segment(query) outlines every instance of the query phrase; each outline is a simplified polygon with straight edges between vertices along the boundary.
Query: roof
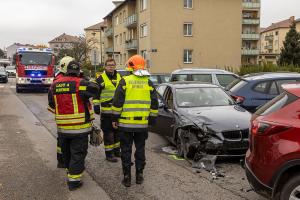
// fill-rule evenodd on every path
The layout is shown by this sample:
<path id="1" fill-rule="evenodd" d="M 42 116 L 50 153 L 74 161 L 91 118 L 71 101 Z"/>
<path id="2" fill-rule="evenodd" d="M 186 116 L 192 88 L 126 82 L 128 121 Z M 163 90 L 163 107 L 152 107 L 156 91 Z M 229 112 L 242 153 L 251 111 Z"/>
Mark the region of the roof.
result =
<path id="1" fill-rule="evenodd" d="M 85 31 L 88 30 L 101 30 L 101 28 L 105 28 L 106 27 L 106 23 L 105 22 L 101 22 L 99 23 L 98 23 L 94 25 L 88 27 L 84 29 Z"/>
<path id="2" fill-rule="evenodd" d="M 283 78 L 296 77 L 300 78 L 300 74 L 299 73 L 287 72 L 266 72 L 262 73 L 257 73 L 246 75 L 240 78 L 251 81 L 252 80 L 258 80 L 267 79 L 265 80 L 272 79 L 278 79 Z"/>
<path id="3" fill-rule="evenodd" d="M 71 43 L 79 41 L 77 40 L 79 39 L 75 36 L 68 35 L 64 33 L 59 36 L 50 41 L 49 43 Z"/>
<path id="4" fill-rule="evenodd" d="M 114 3 L 116 6 L 112 11 L 103 18 L 104 19 L 110 16 L 119 8 L 127 2 L 130 0 L 125 0 L 123 1 L 118 1 Z"/>
<path id="5" fill-rule="evenodd" d="M 263 33 L 273 30 L 281 28 L 290 28 L 290 27 L 292 24 L 294 20 L 294 17 L 293 16 L 291 17 L 290 18 L 276 23 L 272 23 L 272 25 L 263 30 L 261 33 Z"/>
<path id="6" fill-rule="evenodd" d="M 201 82 L 189 81 L 179 81 L 177 82 L 171 82 L 160 84 L 163 85 L 167 85 L 174 88 L 183 88 L 200 87 L 208 87 L 219 88 L 219 86 L 212 84 L 205 83 Z"/>
<path id="7" fill-rule="evenodd" d="M 262 33 L 266 28 L 261 27 L 260 29 L 260 33 Z"/>
<path id="8" fill-rule="evenodd" d="M 300 18 L 299 18 L 294 21 L 296 22 L 300 22 Z"/>
<path id="9" fill-rule="evenodd" d="M 229 72 L 225 70 L 220 69 L 206 68 L 187 68 L 183 69 L 179 69 L 172 72 L 172 74 L 191 74 L 208 73 L 213 73 L 230 74 L 234 74 L 231 72 Z"/>

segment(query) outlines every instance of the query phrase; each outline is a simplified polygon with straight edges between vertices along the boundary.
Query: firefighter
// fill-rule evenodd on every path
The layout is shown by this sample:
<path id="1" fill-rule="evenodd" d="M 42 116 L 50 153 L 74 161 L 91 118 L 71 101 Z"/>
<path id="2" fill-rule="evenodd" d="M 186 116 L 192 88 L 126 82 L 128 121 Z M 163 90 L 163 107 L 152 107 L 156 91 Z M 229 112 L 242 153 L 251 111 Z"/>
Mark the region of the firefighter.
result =
<path id="1" fill-rule="evenodd" d="M 60 138 L 63 156 L 65 166 L 67 170 L 68 181 L 67 183 L 70 191 L 74 190 L 82 186 L 81 178 L 85 167 L 85 158 L 87 154 L 88 144 L 88 135 L 92 129 L 92 120 L 94 119 L 92 107 L 90 103 L 90 98 L 92 98 L 94 94 L 98 92 L 98 88 L 97 84 L 84 80 L 79 77 L 80 67 L 79 63 L 72 61 L 68 63 L 66 74 L 62 77 L 56 80 L 51 86 L 48 96 L 49 105 L 48 106 L 51 111 L 55 113 L 55 117 L 59 138 Z"/>
<path id="2" fill-rule="evenodd" d="M 63 77 L 66 72 L 67 68 L 67 66 L 71 61 L 75 61 L 73 60 L 75 59 L 69 56 L 66 56 L 62 58 L 59 63 L 59 69 L 57 73 L 56 72 L 54 81 L 58 80 L 59 78 Z M 65 166 L 63 161 L 63 157 L 61 148 L 61 144 L 59 136 L 59 134 L 57 134 L 57 168 L 65 168 Z"/>
<path id="3" fill-rule="evenodd" d="M 99 91 L 98 98 L 93 100 L 95 114 L 101 114 L 100 120 L 101 128 L 104 134 L 104 143 L 106 158 L 107 161 L 112 162 L 116 162 L 119 160 L 115 157 L 120 157 L 120 145 L 118 133 L 116 129 L 113 129 L 112 124 L 111 118 L 112 110 L 112 103 L 115 90 L 118 85 L 121 78 L 120 74 L 115 70 L 116 64 L 114 59 L 108 59 L 105 63 L 104 72 L 95 80 L 99 86 Z"/>
<path id="4" fill-rule="evenodd" d="M 121 147 L 121 156 L 124 178 L 122 182 L 124 186 L 129 187 L 131 186 L 131 169 L 132 161 L 131 163 L 132 148 L 133 142 L 135 145 L 135 154 L 136 180 L 136 184 L 142 184 L 144 179 L 143 176 L 143 171 L 146 163 L 145 152 L 145 142 L 148 137 L 148 125 L 154 125 L 158 110 L 158 102 L 157 95 L 155 91 L 153 83 L 149 79 L 149 73 L 145 68 L 145 61 L 142 56 L 136 55 L 127 60 L 127 68 L 131 73 L 131 74 L 122 78 L 115 92 L 112 107 L 113 114 L 112 115 L 113 127 L 119 130 Z"/>

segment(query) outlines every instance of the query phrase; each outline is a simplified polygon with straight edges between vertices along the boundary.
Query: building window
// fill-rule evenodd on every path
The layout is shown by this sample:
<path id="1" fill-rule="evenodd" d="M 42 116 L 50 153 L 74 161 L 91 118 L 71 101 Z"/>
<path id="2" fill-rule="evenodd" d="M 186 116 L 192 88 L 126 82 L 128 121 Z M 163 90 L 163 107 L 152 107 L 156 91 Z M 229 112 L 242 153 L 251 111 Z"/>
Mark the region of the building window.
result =
<path id="1" fill-rule="evenodd" d="M 184 36 L 192 36 L 192 23 L 184 23 Z"/>
<path id="2" fill-rule="evenodd" d="M 127 21 L 126 20 L 126 14 L 124 9 L 123 14 L 123 22 Z"/>
<path id="3" fill-rule="evenodd" d="M 144 37 L 148 36 L 147 35 L 148 30 L 147 25 L 148 24 L 142 24 L 140 30 L 141 35 L 139 36 Z"/>
<path id="4" fill-rule="evenodd" d="M 119 44 L 122 44 L 122 34 L 120 34 L 119 37 Z"/>
<path id="5" fill-rule="evenodd" d="M 147 57 L 147 51 L 146 50 L 142 50 L 141 53 L 142 56 L 146 61 Z"/>
<path id="6" fill-rule="evenodd" d="M 278 31 L 277 32 L 276 30 L 275 35 L 278 35 Z"/>
<path id="7" fill-rule="evenodd" d="M 115 43 L 118 44 L 118 35 L 116 35 L 115 38 Z"/>
<path id="8" fill-rule="evenodd" d="M 116 16 L 115 19 L 115 25 L 117 26 L 119 23 L 119 16 Z"/>
<path id="9" fill-rule="evenodd" d="M 193 8 L 193 0 L 184 0 L 184 8 L 189 8 L 189 9 Z"/>
<path id="10" fill-rule="evenodd" d="M 183 59 L 184 63 L 192 63 L 192 55 L 193 51 L 188 49 L 186 49 L 185 48 L 184 53 Z"/>
<path id="11" fill-rule="evenodd" d="M 125 44 L 126 40 L 126 33 L 124 31 L 123 36 L 123 41 Z"/>
<path id="12" fill-rule="evenodd" d="M 140 0 L 141 10 L 142 11 L 147 9 L 147 0 Z"/>
<path id="13" fill-rule="evenodd" d="M 120 24 L 122 24 L 123 20 L 121 19 L 123 19 L 122 15 L 122 11 L 119 15 L 120 20 Z"/>

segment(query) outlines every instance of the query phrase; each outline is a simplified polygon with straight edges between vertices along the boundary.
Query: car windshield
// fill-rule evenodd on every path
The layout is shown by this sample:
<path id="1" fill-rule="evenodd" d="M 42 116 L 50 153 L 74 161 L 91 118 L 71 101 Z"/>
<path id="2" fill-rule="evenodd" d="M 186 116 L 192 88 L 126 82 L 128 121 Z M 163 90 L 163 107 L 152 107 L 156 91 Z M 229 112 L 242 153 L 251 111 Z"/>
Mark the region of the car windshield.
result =
<path id="1" fill-rule="evenodd" d="M 170 81 L 170 75 L 162 75 L 161 77 L 162 83 L 165 83 Z"/>
<path id="2" fill-rule="evenodd" d="M 233 105 L 235 104 L 233 100 L 220 88 L 216 88 L 208 87 L 207 88 L 199 87 L 200 88 L 194 87 L 196 88 L 184 88 L 176 89 L 176 101 L 178 106 L 181 107 L 200 107 L 221 106 L 226 106 Z"/>
<path id="3" fill-rule="evenodd" d="M 21 63 L 25 65 L 49 65 L 51 63 L 52 55 L 51 53 L 47 53 L 29 52 L 25 52 L 21 54 L 20 59 Z"/>

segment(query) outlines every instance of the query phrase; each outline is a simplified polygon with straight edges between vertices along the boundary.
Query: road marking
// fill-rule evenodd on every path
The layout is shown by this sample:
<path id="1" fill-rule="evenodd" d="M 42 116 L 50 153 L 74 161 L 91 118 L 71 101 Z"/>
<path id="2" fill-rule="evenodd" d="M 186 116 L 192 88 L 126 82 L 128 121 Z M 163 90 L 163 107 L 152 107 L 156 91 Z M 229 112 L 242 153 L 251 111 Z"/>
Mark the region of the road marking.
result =
<path id="1" fill-rule="evenodd" d="M 11 85 L 10 88 L 16 88 L 16 86 L 15 85 Z"/>
<path id="2" fill-rule="evenodd" d="M 4 86 L 2 85 L 0 85 L 0 88 L 4 88 Z"/>

